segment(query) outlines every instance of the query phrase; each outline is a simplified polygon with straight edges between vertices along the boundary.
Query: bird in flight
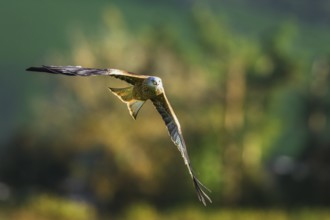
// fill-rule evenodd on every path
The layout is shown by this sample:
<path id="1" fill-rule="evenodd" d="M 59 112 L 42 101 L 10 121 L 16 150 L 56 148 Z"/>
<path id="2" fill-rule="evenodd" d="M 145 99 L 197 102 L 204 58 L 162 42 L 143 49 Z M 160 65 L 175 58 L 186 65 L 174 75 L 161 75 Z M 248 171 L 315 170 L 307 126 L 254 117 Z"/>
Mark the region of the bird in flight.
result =
<path id="1" fill-rule="evenodd" d="M 179 122 L 165 94 L 161 78 L 154 76 L 142 75 L 115 69 L 84 68 L 80 66 L 42 66 L 40 67 L 31 67 L 25 70 L 29 71 L 42 72 L 57 74 L 62 74 L 70 76 L 96 76 L 100 75 L 105 76 L 111 76 L 127 82 L 127 83 L 132 84 L 128 87 L 122 88 L 109 88 L 111 92 L 117 96 L 121 101 L 127 104 L 131 116 L 136 119 L 139 111 L 145 102 L 150 99 L 156 108 L 165 123 L 172 141 L 176 145 L 182 156 L 185 164 L 193 181 L 194 186 L 199 200 L 206 206 L 206 201 L 212 202 L 208 195 L 203 190 L 208 190 L 197 178 L 192 169 L 187 150 L 186 145 L 183 137 Z"/>

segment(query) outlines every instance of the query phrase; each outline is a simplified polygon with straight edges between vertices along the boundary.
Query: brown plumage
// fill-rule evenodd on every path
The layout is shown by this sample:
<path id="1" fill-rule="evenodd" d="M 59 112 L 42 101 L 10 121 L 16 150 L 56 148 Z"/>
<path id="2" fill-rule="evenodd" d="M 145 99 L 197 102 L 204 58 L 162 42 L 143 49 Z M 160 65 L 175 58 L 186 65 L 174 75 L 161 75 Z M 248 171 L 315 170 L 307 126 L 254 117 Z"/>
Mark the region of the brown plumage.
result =
<path id="1" fill-rule="evenodd" d="M 207 199 L 210 203 L 212 202 L 208 195 L 202 189 L 207 189 L 196 177 L 192 169 L 187 151 L 185 142 L 182 133 L 179 122 L 167 98 L 160 78 L 153 76 L 141 75 L 116 69 L 106 69 L 84 68 L 80 66 L 43 66 L 39 67 L 31 67 L 26 70 L 28 71 L 45 72 L 55 74 L 62 74 L 70 76 L 95 76 L 99 75 L 110 76 L 123 80 L 132 85 L 125 88 L 109 88 L 113 93 L 125 103 L 126 103 L 132 117 L 136 119 L 139 111 L 145 102 L 149 99 L 151 100 L 165 123 L 172 141 L 177 147 L 180 152 L 187 167 L 197 193 L 198 198 L 205 206 Z"/>

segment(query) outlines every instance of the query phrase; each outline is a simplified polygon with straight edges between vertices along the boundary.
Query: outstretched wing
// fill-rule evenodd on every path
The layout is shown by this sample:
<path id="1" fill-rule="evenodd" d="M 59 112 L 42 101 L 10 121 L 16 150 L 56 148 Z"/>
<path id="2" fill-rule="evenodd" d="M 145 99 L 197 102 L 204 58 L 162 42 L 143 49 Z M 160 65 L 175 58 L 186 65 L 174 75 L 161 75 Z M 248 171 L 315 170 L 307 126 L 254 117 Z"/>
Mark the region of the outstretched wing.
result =
<path id="1" fill-rule="evenodd" d="M 138 82 L 140 82 L 149 76 L 143 75 L 141 75 L 121 70 L 115 69 L 106 69 L 88 68 L 84 68 L 80 66 L 44 66 L 44 65 L 40 67 L 31 67 L 25 70 L 29 71 L 44 72 L 55 74 L 61 74 L 71 76 L 95 76 L 99 75 L 110 76 L 123 80 L 130 84 L 134 85 Z"/>
<path id="2" fill-rule="evenodd" d="M 177 146 L 179 151 L 180 151 L 186 165 L 193 181 L 199 200 L 206 206 L 206 198 L 210 203 L 212 202 L 208 195 L 202 189 L 207 189 L 196 177 L 192 169 L 187 151 L 184 139 L 181 130 L 179 122 L 171 106 L 166 97 L 165 92 L 151 99 L 151 100 L 162 117 L 167 127 L 170 136 L 172 141 Z"/>

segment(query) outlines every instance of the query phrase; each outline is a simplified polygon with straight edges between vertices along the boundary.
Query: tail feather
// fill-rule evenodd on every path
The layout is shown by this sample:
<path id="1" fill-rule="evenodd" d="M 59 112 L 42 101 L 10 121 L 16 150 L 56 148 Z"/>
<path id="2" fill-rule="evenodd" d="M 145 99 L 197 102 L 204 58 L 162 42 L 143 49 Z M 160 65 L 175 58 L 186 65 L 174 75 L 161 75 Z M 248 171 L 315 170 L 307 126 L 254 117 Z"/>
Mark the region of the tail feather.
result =
<path id="1" fill-rule="evenodd" d="M 109 86 L 110 91 L 114 94 L 124 102 L 126 103 L 127 102 L 131 101 L 133 98 L 133 86 L 129 86 L 131 87 L 121 88 L 110 88 Z"/>
<path id="2" fill-rule="evenodd" d="M 131 115 L 135 120 L 137 116 L 139 111 L 145 102 L 146 101 L 142 101 L 133 99 L 134 100 L 129 101 L 128 104 L 129 111 Z"/>
<path id="3" fill-rule="evenodd" d="M 130 114 L 133 118 L 134 119 L 136 119 L 137 116 L 139 111 L 145 102 L 145 101 L 133 99 L 133 86 L 129 86 L 131 87 L 121 88 L 109 88 L 111 92 L 115 94 L 118 97 L 125 103 L 127 104 Z"/>

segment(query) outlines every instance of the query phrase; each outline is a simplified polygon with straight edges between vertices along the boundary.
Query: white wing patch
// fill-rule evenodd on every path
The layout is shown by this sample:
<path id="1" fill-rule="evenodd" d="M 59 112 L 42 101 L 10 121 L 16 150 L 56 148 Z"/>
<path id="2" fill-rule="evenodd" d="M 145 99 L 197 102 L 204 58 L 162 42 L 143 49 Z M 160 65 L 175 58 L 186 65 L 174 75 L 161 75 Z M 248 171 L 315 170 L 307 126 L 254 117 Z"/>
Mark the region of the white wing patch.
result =
<path id="1" fill-rule="evenodd" d="M 114 69 L 110 69 L 111 75 L 123 75 L 123 71 L 122 70 Z"/>

